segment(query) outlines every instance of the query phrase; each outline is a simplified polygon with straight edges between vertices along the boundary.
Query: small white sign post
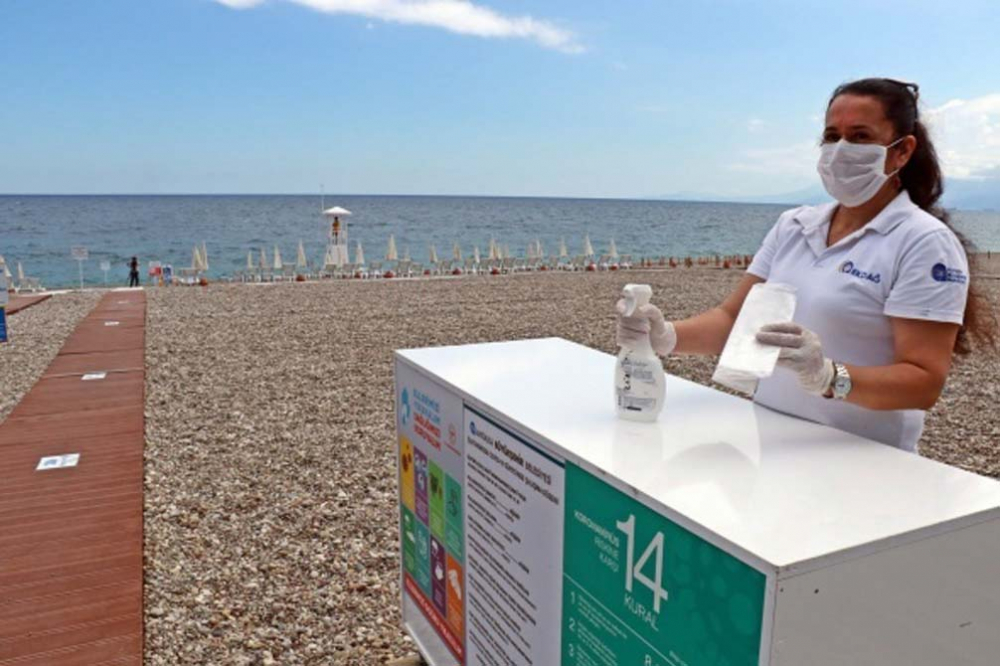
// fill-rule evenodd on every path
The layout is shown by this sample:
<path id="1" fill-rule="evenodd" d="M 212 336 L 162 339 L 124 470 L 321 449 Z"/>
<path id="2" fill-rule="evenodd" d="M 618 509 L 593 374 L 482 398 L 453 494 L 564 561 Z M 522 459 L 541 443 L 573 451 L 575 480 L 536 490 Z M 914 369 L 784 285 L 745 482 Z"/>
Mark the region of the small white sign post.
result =
<path id="1" fill-rule="evenodd" d="M 100 268 L 104 273 L 104 283 L 107 288 L 108 282 L 108 273 L 111 269 L 111 265 L 110 261 L 106 260 L 102 260 L 100 263 Z"/>
<path id="2" fill-rule="evenodd" d="M 82 268 L 83 262 L 89 258 L 89 252 L 86 247 L 78 246 L 71 249 L 72 258 L 78 261 L 79 269 L 79 274 L 80 288 L 83 289 L 83 273 Z"/>

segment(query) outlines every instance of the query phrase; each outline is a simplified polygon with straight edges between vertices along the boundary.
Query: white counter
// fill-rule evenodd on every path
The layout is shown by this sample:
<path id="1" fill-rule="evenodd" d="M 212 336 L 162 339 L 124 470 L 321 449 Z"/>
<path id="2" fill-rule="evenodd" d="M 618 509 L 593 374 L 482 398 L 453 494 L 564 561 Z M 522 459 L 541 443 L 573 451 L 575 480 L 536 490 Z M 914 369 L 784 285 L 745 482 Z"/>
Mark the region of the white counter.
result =
<path id="1" fill-rule="evenodd" d="M 466 410 L 465 429 L 470 429 L 469 410 L 490 420 L 544 454 L 579 467 L 765 575 L 759 664 L 870 664 L 879 666 L 947 663 L 980 665 L 983 653 L 1000 648 L 994 629 L 983 625 L 1000 621 L 1000 482 L 835 430 L 777 413 L 742 399 L 668 375 L 665 407 L 656 424 L 631 423 L 616 418 L 613 396 L 614 357 L 559 338 L 397 351 L 397 382 L 402 367 L 426 378 L 460 401 L 452 412 Z M 904 618 L 928 593 L 941 600 L 926 616 L 922 630 Z M 927 568 L 949 560 L 962 574 L 928 579 Z M 856 602 L 896 575 L 902 577 L 879 590 L 880 599 Z M 569 664 L 572 649 L 564 642 L 561 663 Z"/>

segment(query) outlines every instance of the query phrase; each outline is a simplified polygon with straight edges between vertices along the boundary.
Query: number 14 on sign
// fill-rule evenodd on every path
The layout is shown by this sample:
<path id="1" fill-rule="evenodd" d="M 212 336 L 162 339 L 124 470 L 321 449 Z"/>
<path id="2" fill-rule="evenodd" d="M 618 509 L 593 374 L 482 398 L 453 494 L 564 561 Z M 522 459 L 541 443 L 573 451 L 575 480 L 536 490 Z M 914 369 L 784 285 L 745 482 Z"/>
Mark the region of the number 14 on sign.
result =
<path id="1" fill-rule="evenodd" d="M 661 607 L 661 601 L 665 602 L 668 598 L 668 593 L 662 586 L 663 578 L 664 536 L 662 532 L 658 532 L 651 540 L 638 560 L 635 559 L 636 519 L 634 515 L 630 515 L 627 521 L 616 521 L 616 528 L 627 535 L 627 551 L 625 588 L 628 593 L 633 593 L 633 582 L 637 581 L 649 589 L 653 594 L 653 609 L 655 613 L 659 614 Z M 651 557 L 655 557 L 654 564 L 654 576 L 652 580 L 642 572 Z"/>

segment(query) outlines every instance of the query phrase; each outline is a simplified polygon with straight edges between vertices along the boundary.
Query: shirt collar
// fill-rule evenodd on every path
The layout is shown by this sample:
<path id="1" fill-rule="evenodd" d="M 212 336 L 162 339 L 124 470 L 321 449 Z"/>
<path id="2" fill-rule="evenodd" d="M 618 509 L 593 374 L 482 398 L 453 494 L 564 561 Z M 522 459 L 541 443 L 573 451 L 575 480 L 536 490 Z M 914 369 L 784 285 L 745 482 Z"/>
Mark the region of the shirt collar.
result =
<path id="1" fill-rule="evenodd" d="M 885 236 L 911 215 L 916 206 L 912 201 L 907 191 L 904 189 L 869 222 L 863 227 L 864 231 L 875 231 Z M 792 218 L 802 226 L 804 233 L 808 234 L 817 230 L 830 220 L 838 204 L 834 201 L 822 205 L 803 208 Z"/>

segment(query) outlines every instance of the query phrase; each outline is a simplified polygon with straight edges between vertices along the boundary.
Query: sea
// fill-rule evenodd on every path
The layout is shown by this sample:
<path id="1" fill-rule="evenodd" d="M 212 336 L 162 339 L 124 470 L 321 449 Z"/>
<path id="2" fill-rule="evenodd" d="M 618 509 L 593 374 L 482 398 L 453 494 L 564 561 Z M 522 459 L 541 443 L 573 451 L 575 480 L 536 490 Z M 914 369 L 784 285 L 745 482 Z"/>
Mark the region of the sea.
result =
<path id="1" fill-rule="evenodd" d="M 407 250 L 414 261 L 426 262 L 433 244 L 440 258 L 451 258 L 456 242 L 467 257 L 477 245 L 484 257 L 491 238 L 517 256 L 524 256 L 530 243 L 540 242 L 546 254 L 556 253 L 563 238 L 571 255 L 582 254 L 584 237 L 588 235 L 596 253 L 607 253 L 613 238 L 619 253 L 640 257 L 753 254 L 780 213 L 793 205 L 642 200 L 438 196 L 327 195 L 323 197 L 294 195 L 0 196 L 0 252 L 13 272 L 21 261 L 26 276 L 37 277 L 48 288 L 78 286 L 82 267 L 84 286 L 118 285 L 127 282 L 127 261 L 136 255 L 144 268 L 153 260 L 179 268 L 192 266 L 192 247 L 204 243 L 208 250 L 209 278 L 228 278 L 246 266 L 248 251 L 258 260 L 262 248 L 271 262 L 277 246 L 284 262 L 294 262 L 300 239 L 311 263 L 321 263 L 327 240 L 328 222 L 321 214 L 322 207 L 341 206 L 353 212 L 347 220 L 352 258 L 360 241 L 367 261 L 382 259 L 392 234 L 401 255 Z M 1000 211 L 953 211 L 954 224 L 982 251 L 1000 251 Z M 88 260 L 78 263 L 70 253 L 74 247 L 87 247 Z M 106 273 L 100 269 L 104 261 L 111 267 Z"/>

